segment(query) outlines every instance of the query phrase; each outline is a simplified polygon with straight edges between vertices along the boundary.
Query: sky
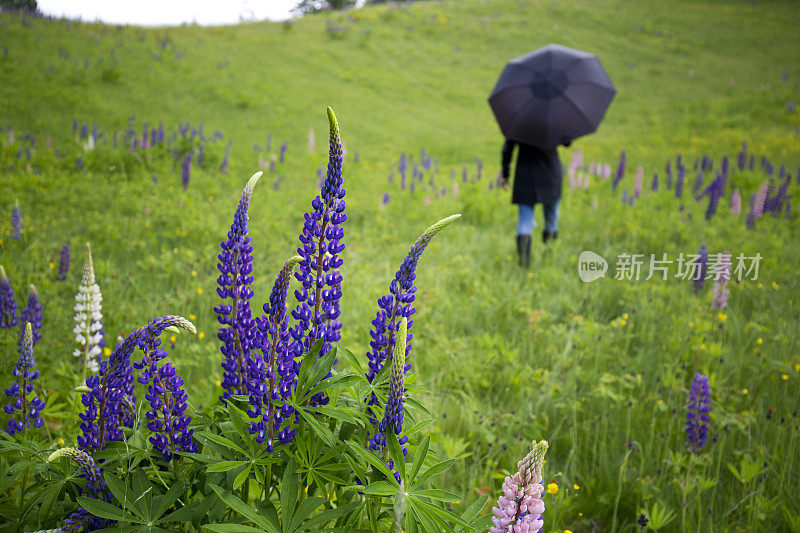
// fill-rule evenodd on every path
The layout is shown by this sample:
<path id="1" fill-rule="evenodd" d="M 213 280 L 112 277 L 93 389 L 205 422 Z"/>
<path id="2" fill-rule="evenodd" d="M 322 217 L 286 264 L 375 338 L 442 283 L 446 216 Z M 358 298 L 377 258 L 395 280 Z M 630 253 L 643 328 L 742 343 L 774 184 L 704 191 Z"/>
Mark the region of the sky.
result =
<path id="1" fill-rule="evenodd" d="M 58 17 L 63 16 L 89 22 L 100 21 L 112 24 L 130 24 L 152 26 L 177 25 L 196 22 L 201 25 L 235 24 L 242 20 L 285 20 L 292 17 L 291 9 L 297 5 L 299 0 L 112 0 L 38 0 L 38 8 L 42 13 Z"/>

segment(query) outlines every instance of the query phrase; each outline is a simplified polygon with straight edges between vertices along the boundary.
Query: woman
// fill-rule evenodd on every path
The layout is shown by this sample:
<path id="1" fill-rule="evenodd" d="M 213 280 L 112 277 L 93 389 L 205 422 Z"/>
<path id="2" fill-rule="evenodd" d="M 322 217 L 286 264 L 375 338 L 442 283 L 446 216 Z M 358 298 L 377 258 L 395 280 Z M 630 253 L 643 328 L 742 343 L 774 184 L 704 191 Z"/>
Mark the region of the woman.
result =
<path id="1" fill-rule="evenodd" d="M 542 236 L 543 242 L 558 238 L 558 225 L 559 207 L 562 185 L 562 167 L 556 148 L 544 150 L 534 146 L 506 139 L 502 152 L 502 187 L 507 190 L 510 173 L 509 169 L 515 146 L 519 146 L 512 197 L 512 203 L 517 204 L 519 211 L 519 219 L 517 231 L 517 248 L 520 266 L 527 268 L 530 260 L 531 234 L 535 226 L 534 213 L 534 204 L 541 203 L 544 208 L 545 227 Z M 565 140 L 564 146 L 569 146 L 570 142 Z"/>

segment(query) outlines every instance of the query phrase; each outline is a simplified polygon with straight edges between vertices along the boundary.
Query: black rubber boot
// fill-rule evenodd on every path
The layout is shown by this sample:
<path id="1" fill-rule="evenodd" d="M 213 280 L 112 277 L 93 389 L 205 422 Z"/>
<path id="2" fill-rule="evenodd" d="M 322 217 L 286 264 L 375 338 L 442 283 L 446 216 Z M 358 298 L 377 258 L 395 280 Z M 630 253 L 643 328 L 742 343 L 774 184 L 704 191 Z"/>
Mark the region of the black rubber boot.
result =
<path id="1" fill-rule="evenodd" d="M 519 263 L 519 266 L 523 268 L 528 268 L 530 262 L 531 240 L 531 235 L 517 235 L 517 247 Z"/>
<path id="2" fill-rule="evenodd" d="M 552 232 L 552 233 L 544 231 L 542 234 L 542 239 L 543 243 L 547 243 L 548 240 L 556 240 L 558 237 L 558 231 Z"/>

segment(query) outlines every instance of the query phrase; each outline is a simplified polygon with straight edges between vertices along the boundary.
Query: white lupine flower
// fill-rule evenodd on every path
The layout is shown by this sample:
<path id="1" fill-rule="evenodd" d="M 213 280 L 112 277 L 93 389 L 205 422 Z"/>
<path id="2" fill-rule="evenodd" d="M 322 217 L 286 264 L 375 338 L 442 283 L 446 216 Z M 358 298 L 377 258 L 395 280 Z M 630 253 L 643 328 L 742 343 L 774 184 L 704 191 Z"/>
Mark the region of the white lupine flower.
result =
<path id="1" fill-rule="evenodd" d="M 73 330 L 78 347 L 74 350 L 73 355 L 77 357 L 85 356 L 85 369 L 95 373 L 99 371 L 99 363 L 102 350 L 99 345 L 102 340 L 102 297 L 99 287 L 96 283 L 90 246 L 87 242 L 86 249 L 86 257 L 84 265 L 82 280 L 75 298 L 76 302 L 74 309 L 76 313 L 74 319 L 76 324 Z"/>

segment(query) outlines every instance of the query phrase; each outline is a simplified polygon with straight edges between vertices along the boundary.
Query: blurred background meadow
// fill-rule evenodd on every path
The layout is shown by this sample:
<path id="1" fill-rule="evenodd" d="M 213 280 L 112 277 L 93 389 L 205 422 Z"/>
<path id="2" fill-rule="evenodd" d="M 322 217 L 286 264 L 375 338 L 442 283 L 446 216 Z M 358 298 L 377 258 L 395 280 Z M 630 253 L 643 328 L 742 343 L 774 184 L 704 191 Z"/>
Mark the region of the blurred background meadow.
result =
<path id="1" fill-rule="evenodd" d="M 390 3 L 312 14 L 282 22 L 251 22 L 228 26 L 143 27 L 94 23 L 7 12 L 0 14 L 0 257 L 21 310 L 32 283 L 43 307 L 42 337 L 34 349 L 48 406 L 43 413 L 48 439 L 73 442 L 78 431 L 72 404 L 82 362 L 74 357 L 73 309 L 87 242 L 91 244 L 108 343 L 162 314 L 180 314 L 196 323 L 198 335 L 170 339 L 172 360 L 185 379 L 192 405 L 208 405 L 221 394 L 216 288 L 217 256 L 245 182 L 256 170 L 264 170 L 250 207 L 250 233 L 254 249 L 254 312 L 259 311 L 282 264 L 295 252 L 302 223 L 327 164 L 327 105 L 337 113 L 345 149 L 344 174 L 347 202 L 343 259 L 342 344 L 361 357 L 368 351 L 370 322 L 409 246 L 428 225 L 455 212 L 463 216 L 432 243 L 418 266 L 412 371 L 430 393 L 416 398 L 429 409 L 431 445 L 457 463 L 438 484 L 461 495 L 491 495 L 486 514 L 532 439 L 548 439 L 545 531 L 638 531 L 643 513 L 650 529 L 668 531 L 800 531 L 800 463 L 798 453 L 800 386 L 798 205 L 800 184 L 800 5 L 790 1 L 594 1 L 446 0 Z M 587 50 L 599 56 L 618 91 L 598 131 L 559 151 L 566 169 L 559 240 L 545 246 L 535 237 L 530 270 L 516 267 L 516 209 L 498 185 L 502 138 L 486 100 L 505 62 L 550 42 Z M 701 286 L 675 275 L 646 279 L 650 256 L 697 254 L 704 243 L 709 253 L 761 258 L 758 272 L 730 281 L 726 307 L 712 308 L 713 279 Z M 699 372 L 710 379 L 709 442 L 695 453 L 687 449 L 686 414 L 692 377 Z M 609 260 L 606 277 L 587 284 L 578 276 L 578 257 L 587 249 Z M 3 384 L 9 381 L 17 354 L 18 329 L 0 330 Z M 645 254 L 640 279 L 616 279 L 620 254 Z M 706 189 L 726 165 L 726 187 L 713 210 Z M 57 280 L 62 246 L 71 248 L 71 265 L 64 281 Z"/>

